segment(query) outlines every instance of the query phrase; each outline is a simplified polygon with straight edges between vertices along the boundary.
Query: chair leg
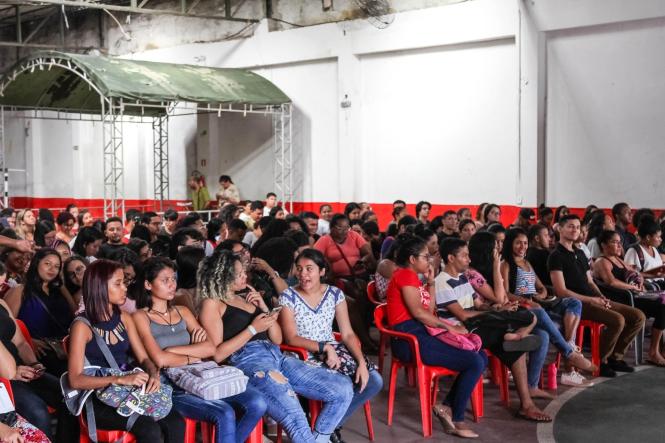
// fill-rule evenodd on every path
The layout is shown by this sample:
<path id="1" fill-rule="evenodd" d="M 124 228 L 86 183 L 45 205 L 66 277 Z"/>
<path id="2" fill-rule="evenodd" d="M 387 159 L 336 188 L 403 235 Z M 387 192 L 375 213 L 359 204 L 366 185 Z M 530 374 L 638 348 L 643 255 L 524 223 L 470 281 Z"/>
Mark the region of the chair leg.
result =
<path id="1" fill-rule="evenodd" d="M 316 400 L 309 400 L 309 404 L 310 422 L 312 430 L 314 430 L 315 424 L 319 414 L 322 407 L 322 403 L 320 401 Z"/>
<path id="2" fill-rule="evenodd" d="M 472 409 L 474 416 L 474 421 L 479 422 L 481 417 L 483 417 L 484 413 L 484 396 L 483 377 L 481 376 L 478 381 L 473 391 L 471 397 Z"/>
<path id="3" fill-rule="evenodd" d="M 596 325 L 591 328 L 592 352 L 592 362 L 599 368 L 601 363 L 600 352 L 600 343 L 601 325 Z M 594 373 L 594 376 L 599 376 L 599 370 Z"/>
<path id="4" fill-rule="evenodd" d="M 282 435 L 282 430 L 283 432 L 282 426 L 278 424 L 277 427 L 277 431 L 276 429 L 277 434 L 276 439 L 276 443 L 282 443 L 283 440 Z"/>
<path id="5" fill-rule="evenodd" d="M 393 361 L 391 364 L 389 387 L 388 410 L 388 416 L 387 423 L 389 426 L 392 425 L 393 414 L 394 410 L 394 403 L 396 386 L 397 378 L 397 373 L 400 366 L 397 362 Z"/>
<path id="6" fill-rule="evenodd" d="M 388 337 L 382 334 L 381 333 L 379 342 L 378 361 L 378 369 L 380 374 L 382 374 L 384 365 L 385 356 L 387 341 Z"/>
<path id="7" fill-rule="evenodd" d="M 185 422 L 185 443 L 195 443 L 196 439 L 196 433 L 197 421 L 186 417 Z"/>
<path id="8" fill-rule="evenodd" d="M 557 390 L 558 387 L 557 382 L 557 377 L 558 369 L 556 363 L 550 363 L 547 368 L 547 389 L 552 390 Z"/>
<path id="9" fill-rule="evenodd" d="M 251 433 L 246 441 L 246 443 L 262 443 L 263 441 L 263 419 L 259 419 L 254 429 Z"/>
<path id="10" fill-rule="evenodd" d="M 500 392 L 501 400 L 505 407 L 510 407 L 510 396 L 508 382 L 508 368 L 500 362 Z"/>
<path id="11" fill-rule="evenodd" d="M 375 436 L 374 435 L 373 423 L 372 419 L 371 410 L 371 406 L 369 401 L 367 401 L 364 405 L 364 409 L 366 422 L 368 433 L 368 437 L 370 441 L 374 441 Z M 252 442 L 247 442 L 250 443 L 254 443 Z M 256 443 L 260 443 L 262 442 L 258 442 Z"/>
<path id="12" fill-rule="evenodd" d="M 432 381 L 425 368 L 419 366 L 417 373 L 417 377 L 416 381 L 419 393 L 421 412 L 421 416 L 423 431 L 423 436 L 427 438 L 432 435 L 432 415 L 431 392 Z"/>
<path id="13" fill-rule="evenodd" d="M 216 438 L 215 437 L 216 428 L 211 422 L 202 421 L 201 424 L 202 443 L 215 443 Z"/>

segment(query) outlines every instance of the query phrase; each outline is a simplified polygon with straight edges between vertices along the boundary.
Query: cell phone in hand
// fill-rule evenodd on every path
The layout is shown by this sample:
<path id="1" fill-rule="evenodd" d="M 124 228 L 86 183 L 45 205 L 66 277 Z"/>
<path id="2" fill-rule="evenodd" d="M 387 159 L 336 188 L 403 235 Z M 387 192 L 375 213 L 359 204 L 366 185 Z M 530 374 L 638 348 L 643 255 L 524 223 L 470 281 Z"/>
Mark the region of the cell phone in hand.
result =
<path id="1" fill-rule="evenodd" d="M 276 307 L 275 307 L 271 310 L 269 315 L 277 315 L 282 310 L 282 306 L 278 306 Z"/>

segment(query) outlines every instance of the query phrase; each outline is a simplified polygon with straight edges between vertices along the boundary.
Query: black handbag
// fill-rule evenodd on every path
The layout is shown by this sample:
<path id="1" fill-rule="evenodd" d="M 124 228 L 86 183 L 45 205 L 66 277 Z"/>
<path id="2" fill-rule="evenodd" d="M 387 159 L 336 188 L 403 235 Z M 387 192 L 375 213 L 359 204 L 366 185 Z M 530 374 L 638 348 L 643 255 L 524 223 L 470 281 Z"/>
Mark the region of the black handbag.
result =
<path id="1" fill-rule="evenodd" d="M 528 310 L 521 308 L 515 311 L 487 311 L 479 315 L 470 318 L 463 323 L 469 332 L 479 328 L 490 328 L 503 329 L 510 333 L 523 327 L 531 325 L 533 321 L 533 314 Z"/>

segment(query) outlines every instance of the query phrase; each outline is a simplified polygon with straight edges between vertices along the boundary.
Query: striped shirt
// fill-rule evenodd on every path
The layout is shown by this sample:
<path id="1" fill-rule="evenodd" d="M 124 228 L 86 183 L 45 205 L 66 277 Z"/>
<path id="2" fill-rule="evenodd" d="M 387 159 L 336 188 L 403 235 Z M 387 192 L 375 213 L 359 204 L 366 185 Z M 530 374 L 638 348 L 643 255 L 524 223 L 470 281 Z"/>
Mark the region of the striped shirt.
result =
<path id="1" fill-rule="evenodd" d="M 438 316 L 442 318 L 449 319 L 452 323 L 457 324 L 462 323 L 448 310 L 448 306 L 456 302 L 465 310 L 472 310 L 474 307 L 474 301 L 477 296 L 475 291 L 464 274 L 461 274 L 454 278 L 446 272 L 442 272 L 435 278 L 435 292 L 437 311 Z"/>

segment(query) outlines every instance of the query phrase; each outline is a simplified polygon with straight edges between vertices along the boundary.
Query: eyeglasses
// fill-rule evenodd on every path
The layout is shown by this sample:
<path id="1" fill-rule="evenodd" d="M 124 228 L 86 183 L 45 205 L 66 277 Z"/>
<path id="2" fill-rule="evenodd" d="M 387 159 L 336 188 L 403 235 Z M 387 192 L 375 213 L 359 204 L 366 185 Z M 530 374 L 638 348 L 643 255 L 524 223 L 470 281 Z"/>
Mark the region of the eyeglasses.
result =
<path id="1" fill-rule="evenodd" d="M 426 260 L 430 260 L 432 256 L 430 255 L 432 254 L 419 254 L 416 256 L 421 257 L 422 257 L 426 259 Z"/>
<path id="2" fill-rule="evenodd" d="M 85 272 L 86 268 L 84 265 L 78 265 L 74 270 L 67 273 L 67 275 L 71 278 L 73 278 L 82 274 Z"/>
<path id="3" fill-rule="evenodd" d="M 136 278 L 134 277 L 130 277 L 126 276 L 123 278 L 123 282 L 125 286 L 129 286 L 136 282 Z"/>

